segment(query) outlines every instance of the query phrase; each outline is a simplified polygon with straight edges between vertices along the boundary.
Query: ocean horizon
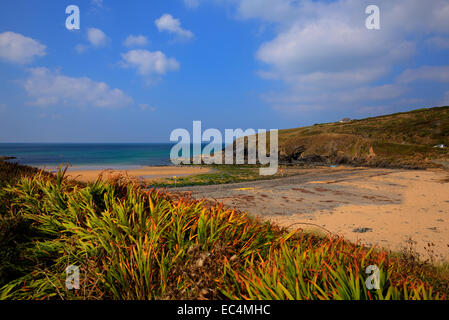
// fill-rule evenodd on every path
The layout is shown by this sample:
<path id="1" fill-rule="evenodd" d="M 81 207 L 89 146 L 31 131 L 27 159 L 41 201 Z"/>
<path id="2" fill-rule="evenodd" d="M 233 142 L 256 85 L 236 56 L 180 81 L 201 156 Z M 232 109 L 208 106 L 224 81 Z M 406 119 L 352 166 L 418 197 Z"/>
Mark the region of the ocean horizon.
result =
<path id="1" fill-rule="evenodd" d="M 170 161 L 170 152 L 175 143 L 0 143 L 0 156 L 15 157 L 6 161 L 43 168 L 56 168 L 61 165 L 68 165 L 71 167 L 81 167 L 92 170 L 109 168 L 116 169 L 130 169 L 145 166 L 169 166 L 174 164 Z M 193 150 L 193 145 L 191 145 L 191 154 L 194 155 Z"/>

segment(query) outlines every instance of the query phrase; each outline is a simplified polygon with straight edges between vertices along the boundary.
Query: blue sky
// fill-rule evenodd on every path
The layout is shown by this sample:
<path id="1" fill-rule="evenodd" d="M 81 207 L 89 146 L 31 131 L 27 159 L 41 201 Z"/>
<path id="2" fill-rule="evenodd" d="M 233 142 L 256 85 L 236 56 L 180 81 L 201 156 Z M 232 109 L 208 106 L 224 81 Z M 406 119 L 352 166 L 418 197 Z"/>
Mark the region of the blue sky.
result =
<path id="1" fill-rule="evenodd" d="M 109 0 L 59 1 L 43 0 L 38 2 L 17 0 L 0 2 L 0 142 L 167 142 L 171 131 L 177 128 L 191 129 L 193 120 L 202 120 L 204 128 L 267 128 L 288 128 L 338 120 L 344 117 L 359 118 L 425 107 L 449 105 L 449 0 L 370 1 L 350 0 L 326 1 L 276 0 L 195 0 L 115 1 Z M 368 30 L 365 26 L 365 7 L 374 3 L 380 7 L 380 30 Z M 81 29 L 69 31 L 65 28 L 66 7 L 72 3 L 80 8 Z"/>

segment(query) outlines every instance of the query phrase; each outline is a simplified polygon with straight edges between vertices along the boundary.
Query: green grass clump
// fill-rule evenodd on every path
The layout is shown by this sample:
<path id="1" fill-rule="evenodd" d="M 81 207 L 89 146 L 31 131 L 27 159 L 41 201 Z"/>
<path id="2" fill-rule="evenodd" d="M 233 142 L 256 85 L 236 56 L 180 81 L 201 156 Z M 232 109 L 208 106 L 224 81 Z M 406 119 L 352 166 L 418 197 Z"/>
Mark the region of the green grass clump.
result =
<path id="1" fill-rule="evenodd" d="M 161 188 L 193 186 L 208 185 L 233 183 L 260 180 L 274 179 L 279 177 L 280 173 L 270 176 L 261 176 L 259 172 L 259 166 L 255 165 L 203 165 L 203 167 L 211 167 L 211 172 L 209 173 L 186 176 L 165 178 L 161 178 L 150 180 L 146 183 L 148 188 L 154 187 Z"/>
<path id="2" fill-rule="evenodd" d="M 85 186 L 78 185 L 64 178 L 64 172 L 60 171 L 54 178 L 39 174 L 23 177 L 16 183 L 2 188 L 0 201 L 8 201 L 0 222 L 0 251 L 14 247 L 16 259 L 8 267 L 8 272 L 3 274 L 0 292 L 0 299 L 446 299 L 447 291 L 433 289 L 430 281 L 423 281 L 425 275 L 435 280 L 430 266 L 417 272 L 414 268 L 406 267 L 400 259 L 389 257 L 386 253 L 349 243 L 340 238 L 323 238 L 294 231 L 288 232 L 268 223 L 262 224 L 243 213 L 225 208 L 221 204 L 207 205 L 203 202 L 154 190 L 145 192 L 136 185 L 121 178 L 108 181 L 98 180 Z M 381 289 L 368 291 L 365 287 L 365 267 L 372 264 L 379 265 Z M 65 268 L 70 265 L 80 266 L 80 290 L 68 290 L 65 285 Z M 18 239 L 10 239 L 13 228 Z M 442 275 L 437 281 L 447 281 Z"/>

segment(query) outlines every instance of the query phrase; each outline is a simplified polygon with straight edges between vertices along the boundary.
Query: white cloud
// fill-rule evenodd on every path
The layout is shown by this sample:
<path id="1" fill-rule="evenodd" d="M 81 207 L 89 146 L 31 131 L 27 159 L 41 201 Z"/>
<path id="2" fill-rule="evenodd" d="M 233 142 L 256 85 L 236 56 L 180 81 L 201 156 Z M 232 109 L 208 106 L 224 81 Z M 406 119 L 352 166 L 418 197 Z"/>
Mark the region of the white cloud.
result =
<path id="1" fill-rule="evenodd" d="M 24 36 L 20 34 L 8 31 L 6 32 L 0 33 L 0 59 L 3 59 L 7 61 L 16 63 L 23 64 L 31 63 L 35 57 L 40 57 L 46 54 L 45 50 L 46 46 L 31 38 Z"/>
<path id="2" fill-rule="evenodd" d="M 199 6 L 200 2 L 199 0 L 184 0 L 184 4 L 189 8 L 197 8 Z"/>
<path id="3" fill-rule="evenodd" d="M 80 54 L 84 53 L 85 51 L 86 53 L 87 47 L 88 46 L 81 44 L 77 44 L 75 47 L 76 52 Z"/>
<path id="4" fill-rule="evenodd" d="M 157 110 L 156 108 L 147 104 L 139 104 L 140 109 L 143 111 L 148 111 L 153 112 Z"/>
<path id="5" fill-rule="evenodd" d="M 352 103 L 356 102 L 359 103 L 364 101 L 369 102 L 385 100 L 397 98 L 407 91 L 407 89 L 399 85 L 387 84 L 385 85 L 374 86 L 364 87 L 359 88 L 349 91 L 345 91 L 337 94 L 334 100 L 343 103 Z"/>
<path id="6" fill-rule="evenodd" d="M 427 81 L 442 82 L 449 82 L 449 66 L 425 66 L 415 69 L 409 69 L 405 70 L 402 74 L 398 76 L 397 81 L 400 83 L 409 83 L 421 80 Z"/>
<path id="7" fill-rule="evenodd" d="M 287 0 L 279 0 L 275 1 L 269 0 L 261 0 L 257 1 L 251 0 L 231 0 L 230 2 L 235 2 L 237 5 L 237 12 L 239 17 L 243 19 L 249 19 L 253 18 L 260 19 L 264 21 L 283 23 L 289 23 L 296 19 L 299 13 L 298 6 L 293 3 L 293 1 Z M 302 1 L 302 5 L 303 4 L 308 1 Z"/>
<path id="8" fill-rule="evenodd" d="M 39 67 L 30 69 L 28 78 L 23 82 L 23 86 L 28 95 L 32 100 L 29 104 L 37 106 L 63 106 L 86 107 L 116 108 L 128 106 L 132 104 L 133 100 L 122 91 L 118 89 L 113 89 L 103 82 L 97 82 L 85 77 L 76 78 L 66 76 L 58 72 L 53 72 L 46 68 Z"/>
<path id="9" fill-rule="evenodd" d="M 434 36 L 426 40 L 427 44 L 434 47 L 442 49 L 449 49 L 449 37 Z"/>
<path id="10" fill-rule="evenodd" d="M 146 36 L 140 35 L 134 36 L 136 35 L 130 35 L 125 39 L 124 44 L 125 46 L 130 47 L 139 46 L 143 46 L 148 45 L 149 42 Z"/>
<path id="11" fill-rule="evenodd" d="M 327 88 L 324 91 L 322 87 L 291 88 L 290 91 L 281 94 L 274 92 L 263 95 L 263 98 L 272 105 L 277 110 L 291 113 L 311 111 L 319 111 L 337 107 L 341 109 L 359 109 L 361 105 L 366 107 L 372 104 L 378 104 L 379 101 L 389 100 L 397 98 L 404 94 L 408 90 L 401 85 L 397 85 L 385 84 L 387 85 L 369 86 L 360 86 L 356 88 L 347 88 L 343 90 L 338 88 L 335 90 Z"/>
<path id="12" fill-rule="evenodd" d="M 60 114 L 50 113 L 51 114 L 45 113 L 40 113 L 39 116 L 40 118 L 45 119 L 57 120 L 62 118 Z"/>
<path id="13" fill-rule="evenodd" d="M 391 32 L 406 32 L 420 34 L 429 34 L 436 33 L 449 34 L 449 2 L 446 0 L 423 1 L 419 0 L 407 0 L 405 3 L 400 1 L 392 1 L 384 0 L 379 2 L 379 6 L 381 7 L 381 13 L 385 16 L 383 19 L 385 28 L 392 28 Z"/>
<path id="14" fill-rule="evenodd" d="M 262 78 L 283 81 L 286 85 L 285 91 L 268 93 L 263 96 L 275 109 L 293 111 L 359 108 L 362 104 L 366 110 L 390 103 L 398 103 L 408 91 L 405 85 L 409 80 L 379 86 L 393 69 L 411 61 L 417 51 L 416 48 L 422 39 L 433 37 L 428 43 L 445 47 L 449 33 L 449 2 L 445 0 L 424 1 L 420 0 L 397 1 L 379 0 L 375 3 L 381 9 L 381 30 L 367 30 L 365 26 L 365 8 L 373 1 L 365 0 L 337 0 L 333 1 L 297 0 L 215 0 L 235 5 L 238 19 L 257 19 L 266 26 L 271 26 L 275 35 L 272 39 L 261 44 L 256 53 L 256 59 L 262 62 L 262 68 L 258 73 Z M 405 75 L 414 78 L 425 78 L 434 81 L 446 81 L 445 69 L 437 68 L 441 70 L 421 70 L 417 73 L 410 71 Z M 376 102 L 376 105 L 364 105 Z"/>
<path id="15" fill-rule="evenodd" d="M 163 52 L 159 51 L 153 52 L 146 50 L 141 49 L 137 50 L 132 50 L 126 53 L 121 54 L 123 59 L 122 64 L 125 67 L 131 67 L 136 68 L 141 75 L 148 75 L 155 74 L 162 75 L 170 71 L 177 71 L 179 68 L 179 64 L 177 60 L 173 58 L 167 58 Z"/>
<path id="16" fill-rule="evenodd" d="M 101 30 L 97 28 L 89 28 L 87 33 L 88 41 L 95 47 L 101 47 L 106 45 L 108 41 L 108 38 L 105 33 Z"/>
<path id="17" fill-rule="evenodd" d="M 91 4 L 94 6 L 99 7 L 97 8 L 102 8 L 103 6 L 103 0 L 91 0 Z"/>
<path id="18" fill-rule="evenodd" d="M 87 51 L 90 47 L 97 47 L 95 48 L 103 47 L 108 44 L 110 40 L 103 31 L 97 28 L 88 28 L 87 33 L 87 39 L 89 43 L 90 44 L 76 44 L 75 49 L 78 54 L 82 54 Z"/>
<path id="19" fill-rule="evenodd" d="M 414 45 L 406 41 L 398 41 L 381 32 L 371 32 L 362 26 L 358 28 L 352 26 L 346 22 L 335 20 L 322 20 L 305 26 L 295 24 L 285 31 L 279 34 L 274 40 L 264 43 L 257 52 L 257 58 L 269 65 L 279 72 L 286 76 L 293 74 L 307 74 L 319 72 L 331 73 L 362 69 L 372 65 L 374 61 L 381 66 L 410 57 L 414 50 Z"/>
<path id="20" fill-rule="evenodd" d="M 305 74 L 293 74 L 289 75 L 276 73 L 265 73 L 262 71 L 258 73 L 264 78 L 281 79 L 293 87 L 316 87 L 318 86 L 328 88 L 344 88 L 353 87 L 357 85 L 363 85 L 371 82 L 383 76 L 389 72 L 389 69 L 381 66 L 376 69 L 371 68 L 368 66 L 364 68 L 360 68 L 356 73 L 352 70 L 344 70 L 332 72 L 326 71 L 318 71 Z"/>
<path id="21" fill-rule="evenodd" d="M 328 1 L 304 0 L 212 0 L 216 3 L 235 6 L 238 19 L 256 19 L 266 28 L 270 28 L 275 34 L 272 39 L 261 44 L 256 53 L 256 59 L 261 62 L 260 76 L 266 79 L 272 79 L 284 82 L 287 90 L 263 95 L 278 110 L 320 110 L 344 108 L 358 108 L 362 110 L 378 110 L 379 106 L 383 108 L 390 103 L 399 103 L 416 98 L 412 96 L 402 97 L 407 91 L 406 85 L 419 80 L 447 82 L 449 77 L 447 67 L 424 67 L 406 70 L 397 78 L 385 84 L 385 78 L 403 65 L 413 61 L 417 46 L 423 44 L 434 48 L 449 49 L 449 0 L 434 0 L 430 1 L 414 0 L 403 1 L 377 0 L 375 4 L 379 6 L 381 11 L 381 29 L 377 31 L 365 29 L 365 7 L 373 3 L 369 0 L 340 0 Z M 134 50 L 122 55 L 124 66 L 136 68 L 141 75 L 161 74 L 179 69 L 179 63 L 175 60 L 170 61 L 163 53 L 143 50 Z M 158 31 L 166 31 L 184 38 L 190 38 L 194 36 L 192 32 L 181 27 L 181 22 L 169 14 L 165 14 L 155 21 Z M 199 0 L 184 0 L 185 6 L 195 8 L 203 2 Z"/>
<path id="22" fill-rule="evenodd" d="M 333 1 L 299 0 L 215 0 L 219 2 L 231 3 L 236 5 L 238 18 L 247 19 L 259 19 L 264 21 L 275 22 L 284 26 L 288 26 L 296 22 L 301 22 L 305 25 L 313 21 L 324 19 L 339 20 L 352 16 L 354 25 L 360 24 L 364 26 L 365 14 L 365 8 L 374 2 L 370 0 L 339 0 Z M 424 1 L 420 0 L 395 1 L 385 0 L 378 0 L 374 3 L 379 6 L 381 11 L 381 29 L 388 29 L 392 32 L 415 32 L 424 33 L 441 32 L 449 35 L 449 2 L 445 0 Z"/>
<path id="23" fill-rule="evenodd" d="M 160 32 L 165 31 L 176 34 L 180 37 L 188 39 L 194 37 L 194 35 L 191 31 L 183 29 L 181 26 L 180 20 L 178 19 L 173 18 L 173 16 L 169 14 L 163 14 L 159 19 L 155 20 L 155 23 L 157 27 Z"/>

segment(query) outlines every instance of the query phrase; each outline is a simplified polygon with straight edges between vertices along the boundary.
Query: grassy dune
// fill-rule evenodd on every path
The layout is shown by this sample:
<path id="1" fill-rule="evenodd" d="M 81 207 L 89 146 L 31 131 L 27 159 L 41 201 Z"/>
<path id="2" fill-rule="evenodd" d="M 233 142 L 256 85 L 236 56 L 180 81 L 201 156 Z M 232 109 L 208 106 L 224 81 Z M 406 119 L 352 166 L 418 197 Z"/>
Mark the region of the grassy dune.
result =
<path id="1" fill-rule="evenodd" d="M 203 202 L 154 190 L 145 192 L 136 185 L 122 179 L 79 185 L 64 178 L 64 171 L 54 177 L 41 174 L 26 174 L 1 187 L 0 200 L 3 205 L 0 212 L 0 299 L 447 299 L 449 291 L 447 275 L 430 265 L 418 262 L 411 256 L 392 256 L 382 251 L 351 244 L 340 238 L 319 237 L 298 231 L 288 232 L 268 223 L 262 224 L 243 213 L 224 208 L 221 204 L 207 205 Z M 65 286 L 65 268 L 70 264 L 81 267 L 80 290 L 67 290 Z M 370 265 L 377 265 L 380 270 L 380 290 L 367 290 L 365 268 Z"/>

